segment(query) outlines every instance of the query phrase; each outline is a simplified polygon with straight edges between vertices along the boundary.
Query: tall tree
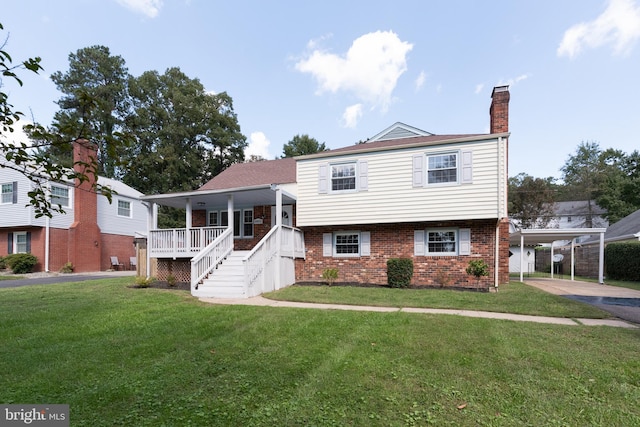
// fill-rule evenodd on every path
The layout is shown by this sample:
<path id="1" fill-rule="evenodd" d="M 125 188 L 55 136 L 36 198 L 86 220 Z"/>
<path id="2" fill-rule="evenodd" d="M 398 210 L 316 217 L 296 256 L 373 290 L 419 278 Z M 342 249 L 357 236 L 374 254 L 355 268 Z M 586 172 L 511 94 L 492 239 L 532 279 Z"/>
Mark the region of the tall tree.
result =
<path id="1" fill-rule="evenodd" d="M 59 141 L 68 141 L 80 138 L 86 138 L 98 145 L 98 171 L 103 176 L 121 178 L 124 171 L 120 168 L 119 161 L 123 146 L 128 142 L 121 132 L 124 118 L 128 111 L 127 81 L 129 76 L 123 57 L 111 55 L 109 48 L 104 46 L 90 46 L 69 55 L 69 69 L 65 72 L 57 71 L 50 76 L 57 88 L 63 95 L 57 103 L 61 109 L 55 114 L 53 123 L 48 132 L 56 136 Z M 61 163 L 68 163 L 71 151 L 68 146 L 58 143 L 62 148 L 48 151 Z"/>
<path id="2" fill-rule="evenodd" d="M 640 209 L 640 154 L 637 150 L 628 155 L 614 150 L 606 150 L 603 155 L 608 161 L 609 167 L 602 184 L 602 190 L 596 200 L 599 206 L 607 210 L 605 216 L 610 223 L 614 223 L 637 210 Z"/>
<path id="3" fill-rule="evenodd" d="M 553 183 L 553 178 L 536 178 L 521 172 L 519 175 L 509 178 L 509 190 L 508 194 L 509 202 L 509 213 L 511 217 L 520 223 L 521 228 L 525 229 L 536 228 L 545 228 L 553 217 L 554 190 Z"/>
<path id="4" fill-rule="evenodd" d="M 132 110 L 126 119 L 125 130 L 136 138 L 122 157 L 127 167 L 122 181 L 142 192 L 148 194 L 195 190 L 232 164 L 243 161 L 246 138 L 241 132 L 230 96 L 225 93 L 215 94 L 207 93 L 199 80 L 190 78 L 177 68 L 170 68 L 162 75 L 155 71 L 147 71 L 137 78 L 131 77 L 129 82 Z M 179 224 L 185 215 L 164 209 L 159 216 L 159 225 L 166 227 Z"/>
<path id="5" fill-rule="evenodd" d="M 315 139 L 306 134 L 302 135 L 298 134 L 293 137 L 288 143 L 283 145 L 283 157 L 291 157 L 312 154 L 327 150 L 325 143 L 320 143 Z"/>
<path id="6" fill-rule="evenodd" d="M 30 204 L 33 208 L 36 217 L 46 216 L 51 218 L 54 213 L 64 213 L 63 207 L 51 203 L 47 187 L 48 180 L 42 177 L 55 181 L 72 180 L 77 179 L 80 183 L 97 177 L 96 163 L 83 164 L 83 172 L 78 172 L 54 161 L 50 156 L 45 155 L 37 148 L 51 148 L 49 145 L 39 147 L 12 140 L 11 135 L 14 131 L 16 126 L 20 126 L 20 119 L 24 116 L 22 112 L 14 110 L 13 105 L 9 103 L 8 95 L 0 90 L 0 168 L 8 168 L 17 171 L 31 181 L 32 188 L 28 195 Z M 40 57 L 30 58 L 14 65 L 12 57 L 6 49 L 6 40 L 0 47 L 0 88 L 4 87 L 4 77 L 16 81 L 20 87 L 23 83 L 18 73 L 25 70 L 37 73 L 42 69 Z M 26 131 L 44 140 L 45 130 L 41 125 L 24 125 Z M 95 189 L 100 191 L 111 201 L 111 189 L 103 188 L 98 184 Z M 5 29 L 0 22 L 0 30 Z"/>

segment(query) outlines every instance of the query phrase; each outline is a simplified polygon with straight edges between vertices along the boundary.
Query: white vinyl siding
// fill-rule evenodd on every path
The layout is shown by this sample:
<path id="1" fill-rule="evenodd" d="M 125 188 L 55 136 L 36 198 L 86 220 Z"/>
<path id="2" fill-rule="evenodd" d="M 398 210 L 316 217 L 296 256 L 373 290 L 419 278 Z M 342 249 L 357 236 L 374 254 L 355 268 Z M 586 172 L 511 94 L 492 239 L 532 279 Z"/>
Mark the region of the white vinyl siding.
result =
<path id="1" fill-rule="evenodd" d="M 362 224 L 499 218 L 506 204 L 506 161 L 498 162 L 499 155 L 506 152 L 504 140 L 500 142 L 493 140 L 458 143 L 455 151 L 460 153 L 469 152 L 466 158 L 472 161 L 465 173 L 464 164 L 459 177 L 460 185 L 426 185 L 426 160 L 428 155 L 449 152 L 441 147 L 422 147 L 365 153 L 336 159 L 335 163 L 367 161 L 367 191 L 339 193 L 319 193 L 319 171 L 322 165 L 328 165 L 330 159 L 325 158 L 298 160 L 297 165 L 298 195 L 297 208 L 297 226 L 308 226 Z M 417 179 L 414 173 L 415 165 L 422 167 Z M 471 181 L 466 183 L 463 178 L 466 173 Z M 459 154 L 463 160 L 465 155 Z"/>
<path id="2" fill-rule="evenodd" d="M 112 203 L 109 203 L 108 199 L 102 195 L 98 195 L 97 200 L 97 220 L 101 233 L 130 236 L 134 236 L 138 233 L 144 235 L 148 232 L 148 211 L 146 206 L 144 206 L 140 200 L 133 198 L 125 198 L 124 196 L 114 197 Z M 125 216 L 127 203 L 129 207 L 129 217 Z M 73 219 L 73 213 L 70 218 Z"/>

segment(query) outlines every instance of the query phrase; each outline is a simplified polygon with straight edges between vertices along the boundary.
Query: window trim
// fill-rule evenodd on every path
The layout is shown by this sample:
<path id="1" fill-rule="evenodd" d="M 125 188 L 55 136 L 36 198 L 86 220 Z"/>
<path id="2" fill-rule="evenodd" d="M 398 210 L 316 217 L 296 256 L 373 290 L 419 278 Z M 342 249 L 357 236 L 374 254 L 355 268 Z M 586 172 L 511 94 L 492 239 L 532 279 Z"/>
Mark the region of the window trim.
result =
<path id="1" fill-rule="evenodd" d="M 334 163 L 329 164 L 329 174 L 328 178 L 329 186 L 329 192 L 334 194 L 345 193 L 352 193 L 358 191 L 358 162 L 354 160 L 355 161 L 349 161 Z M 353 169 L 354 173 L 352 178 L 354 183 L 354 188 L 334 190 L 333 187 L 333 182 L 334 178 L 333 175 L 333 171 L 334 167 L 349 166 L 353 164 Z M 342 177 L 337 179 L 347 179 L 352 177 L 346 178 Z"/>
<path id="2" fill-rule="evenodd" d="M 424 244 L 424 248 L 425 256 L 458 256 L 460 251 L 459 246 L 460 246 L 459 229 L 457 228 L 430 228 L 425 230 Z M 433 252 L 429 251 L 429 233 L 433 233 L 436 232 L 440 233 L 445 232 L 454 232 L 454 252 Z"/>
<path id="3" fill-rule="evenodd" d="M 116 213 L 119 218 L 132 218 L 133 216 L 133 205 L 130 200 L 121 199 L 117 199 Z M 129 207 L 129 215 L 121 215 L 120 210 L 120 202 L 127 203 L 128 203 Z"/>
<path id="4" fill-rule="evenodd" d="M 13 232 L 13 254 L 25 253 L 29 253 L 28 232 L 24 231 L 20 231 L 22 232 Z M 25 248 L 24 252 L 20 252 L 18 249 L 19 242 L 18 241 L 18 237 L 20 236 L 24 236 L 25 241 L 24 242 L 24 248 Z"/>
<path id="5" fill-rule="evenodd" d="M 61 198 L 65 198 L 63 197 L 58 195 L 54 195 L 53 193 L 53 189 L 56 188 L 64 190 L 66 190 L 67 194 L 66 198 L 67 200 L 67 204 L 59 204 L 62 208 L 70 208 L 72 205 L 72 192 L 71 192 L 69 187 L 63 185 L 51 184 L 49 190 L 49 199 L 52 204 L 58 205 L 58 203 L 54 202 L 54 197 Z"/>
<path id="6" fill-rule="evenodd" d="M 446 151 L 448 152 L 426 153 L 425 167 L 426 177 L 425 182 L 427 186 L 437 186 L 458 185 L 460 182 L 460 172 L 461 174 L 460 161 L 461 155 L 460 151 Z M 448 168 L 430 169 L 429 166 L 429 159 L 442 156 L 448 156 L 450 155 L 455 155 L 455 168 Z M 429 171 L 447 170 L 455 169 L 456 177 L 455 181 L 439 182 L 429 182 Z"/>
<path id="7" fill-rule="evenodd" d="M 339 231 L 333 233 L 332 240 L 332 251 L 333 257 L 338 258 L 355 258 L 361 256 L 362 248 L 362 242 L 361 233 L 357 231 Z M 338 236 L 350 236 L 353 235 L 357 236 L 358 242 L 357 241 L 358 253 L 337 253 L 338 245 L 338 241 L 337 243 Z"/>
<path id="8" fill-rule="evenodd" d="M 16 197 L 15 190 L 16 192 L 17 183 L 15 182 L 3 182 L 5 183 L 0 183 L 0 204 L 15 204 L 16 202 Z M 2 192 L 2 187 L 5 187 L 3 186 L 7 186 L 11 187 L 11 191 L 6 193 Z M 6 202 L 3 201 L 5 193 L 7 195 L 11 194 L 10 200 Z"/>

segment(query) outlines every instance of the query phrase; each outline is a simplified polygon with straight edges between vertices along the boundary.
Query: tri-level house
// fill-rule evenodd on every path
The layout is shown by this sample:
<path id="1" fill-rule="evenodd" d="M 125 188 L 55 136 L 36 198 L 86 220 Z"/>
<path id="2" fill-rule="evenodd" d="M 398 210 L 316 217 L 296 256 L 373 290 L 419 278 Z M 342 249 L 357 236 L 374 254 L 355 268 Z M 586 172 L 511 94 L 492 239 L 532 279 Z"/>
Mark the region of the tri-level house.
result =
<path id="1" fill-rule="evenodd" d="M 34 271 L 59 271 L 66 263 L 71 263 L 75 272 L 87 272 L 102 271 L 112 268 L 111 257 L 118 257 L 118 268 L 129 268 L 131 258 L 136 256 L 134 241 L 135 234 L 146 235 L 148 227 L 148 210 L 139 199 L 141 193 L 119 181 L 98 176 L 98 183 L 115 191 L 111 204 L 106 197 L 93 191 L 91 180 L 80 183 L 51 181 L 45 176 L 40 177 L 50 194 L 50 200 L 52 204 L 61 206 L 65 213 L 54 213 L 52 218 L 44 217 L 36 218 L 35 213 L 29 202 L 28 192 L 33 188 L 32 182 L 21 173 L 9 167 L 1 167 L 0 172 L 1 197 L 0 202 L 0 256 L 15 253 L 31 253 L 39 259 Z M 87 163 L 96 158 L 96 146 L 85 140 L 74 141 L 74 161 Z M 0 161 L 7 163 L 3 156 Z"/>
<path id="2" fill-rule="evenodd" d="M 182 193 L 142 196 L 149 203 L 186 208 L 186 229 L 149 230 L 148 257 L 157 259 L 159 279 L 171 274 L 180 280 L 190 280 L 193 295 L 215 297 L 248 297 L 298 282 L 323 282 L 322 273 L 329 268 L 338 269 L 338 281 L 386 285 L 386 265 L 389 258 L 411 258 L 414 265 L 413 286 L 435 286 L 476 287 L 476 280 L 467 276 L 466 269 L 471 260 L 484 260 L 491 269 L 482 286 L 497 286 L 508 281 L 509 225 L 507 215 L 508 106 L 510 97 L 507 85 L 493 89 L 490 111 L 490 134 L 436 135 L 402 123 L 396 123 L 363 143 L 300 157 L 233 165 L 198 190 Z M 151 209 L 151 224 L 155 223 L 155 209 Z"/>

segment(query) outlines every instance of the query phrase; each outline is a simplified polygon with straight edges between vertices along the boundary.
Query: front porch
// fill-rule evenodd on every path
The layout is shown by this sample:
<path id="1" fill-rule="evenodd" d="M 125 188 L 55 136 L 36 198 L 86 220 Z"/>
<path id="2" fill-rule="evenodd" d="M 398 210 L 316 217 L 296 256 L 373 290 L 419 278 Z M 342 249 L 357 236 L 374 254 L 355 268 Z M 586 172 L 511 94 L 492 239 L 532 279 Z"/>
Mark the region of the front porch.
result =
<path id="1" fill-rule="evenodd" d="M 293 208 L 296 197 L 276 185 L 240 189 L 199 191 L 143 197 L 148 203 L 150 227 L 147 246 L 147 260 L 156 259 L 158 263 L 158 276 L 172 274 L 173 269 L 179 271 L 182 277 L 188 276 L 192 295 L 200 297 L 235 298 L 246 298 L 293 284 L 295 280 L 295 258 L 305 258 L 304 238 L 301 231 L 293 227 Z M 185 228 L 157 229 L 157 208 L 158 204 L 175 207 L 185 207 Z M 147 277 L 151 273 L 147 267 Z"/>

